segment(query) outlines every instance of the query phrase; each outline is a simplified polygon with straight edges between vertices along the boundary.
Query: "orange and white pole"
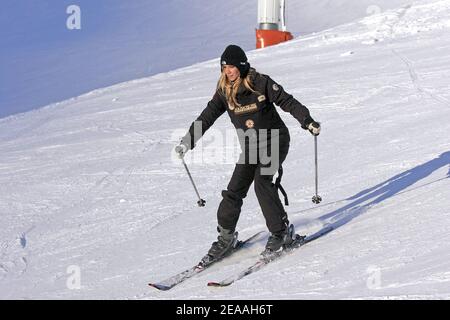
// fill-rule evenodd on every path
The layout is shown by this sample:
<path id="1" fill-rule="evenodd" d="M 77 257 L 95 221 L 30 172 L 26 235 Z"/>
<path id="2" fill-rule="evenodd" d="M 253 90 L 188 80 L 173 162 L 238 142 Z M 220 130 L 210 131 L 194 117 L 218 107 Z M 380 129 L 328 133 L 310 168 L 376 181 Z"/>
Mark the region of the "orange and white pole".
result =
<path id="1" fill-rule="evenodd" d="M 256 48 L 262 48 L 273 45 L 293 39 L 292 34 L 286 30 L 286 19 L 285 0 L 258 0 L 258 28 L 256 31 Z"/>

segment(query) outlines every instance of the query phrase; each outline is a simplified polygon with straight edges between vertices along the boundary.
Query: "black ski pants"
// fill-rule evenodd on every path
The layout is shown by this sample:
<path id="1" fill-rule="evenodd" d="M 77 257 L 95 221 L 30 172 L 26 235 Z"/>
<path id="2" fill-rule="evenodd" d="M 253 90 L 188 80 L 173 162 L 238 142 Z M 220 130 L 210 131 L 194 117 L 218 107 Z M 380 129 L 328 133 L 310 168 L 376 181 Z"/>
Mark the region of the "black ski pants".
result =
<path id="1" fill-rule="evenodd" d="M 221 227 L 230 230 L 235 230 L 240 214 L 243 203 L 243 199 L 247 196 L 248 191 L 253 181 L 256 195 L 264 216 L 268 228 L 271 233 L 275 233 L 284 230 L 288 222 L 287 214 L 279 197 L 278 188 L 273 182 L 274 175 L 282 164 L 288 154 L 290 141 L 289 134 L 280 136 L 279 151 L 279 166 L 270 174 L 262 174 L 261 169 L 270 165 L 264 165 L 260 163 L 254 164 L 241 163 L 236 164 L 232 177 L 228 185 L 227 190 L 222 191 L 222 200 L 217 211 L 218 223 Z"/>

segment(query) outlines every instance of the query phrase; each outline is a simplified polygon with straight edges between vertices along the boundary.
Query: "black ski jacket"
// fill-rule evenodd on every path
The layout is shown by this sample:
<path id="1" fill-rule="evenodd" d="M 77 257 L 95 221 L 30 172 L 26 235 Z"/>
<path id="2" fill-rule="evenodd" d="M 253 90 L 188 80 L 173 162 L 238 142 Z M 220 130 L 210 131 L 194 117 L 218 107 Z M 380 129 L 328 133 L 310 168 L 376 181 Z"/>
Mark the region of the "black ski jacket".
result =
<path id="1" fill-rule="evenodd" d="M 313 120 L 311 117 L 308 109 L 291 95 L 284 91 L 283 87 L 266 75 L 258 73 L 255 69 L 251 68 L 249 73 L 255 93 L 248 90 L 241 84 L 236 95 L 237 102 L 241 105 L 235 107 L 229 106 L 226 97 L 218 89 L 196 121 L 201 121 L 201 134 L 194 135 L 194 121 L 187 133 L 181 141 L 187 145 L 189 149 L 193 149 L 196 143 L 203 135 L 224 112 L 227 112 L 232 122 L 236 129 L 242 129 L 244 132 L 249 129 L 255 129 L 257 133 L 261 129 L 268 129 L 270 138 L 270 129 L 280 129 L 280 135 L 289 135 L 288 129 L 276 110 L 274 104 L 280 106 L 282 110 L 291 114 L 296 118 L 304 130 Z"/>

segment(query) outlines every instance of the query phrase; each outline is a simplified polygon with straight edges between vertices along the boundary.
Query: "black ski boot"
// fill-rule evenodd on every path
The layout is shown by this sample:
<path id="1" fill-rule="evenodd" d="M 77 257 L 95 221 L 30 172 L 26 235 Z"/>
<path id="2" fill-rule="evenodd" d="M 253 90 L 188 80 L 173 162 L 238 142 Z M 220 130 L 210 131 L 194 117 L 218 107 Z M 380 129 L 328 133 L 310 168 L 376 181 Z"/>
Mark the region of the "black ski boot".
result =
<path id="1" fill-rule="evenodd" d="M 202 259 L 202 263 L 205 265 L 222 258 L 229 254 L 238 244 L 238 232 L 233 232 L 235 231 L 225 229 L 218 225 L 217 230 L 219 233 L 218 240 L 214 242 L 209 250 L 207 255 Z"/>
<path id="2" fill-rule="evenodd" d="M 289 225 L 291 226 L 285 228 L 283 231 L 271 234 L 268 239 L 265 249 L 261 254 L 263 257 L 267 257 L 274 253 L 279 252 L 293 244 L 296 238 L 295 229 L 293 224 Z"/>

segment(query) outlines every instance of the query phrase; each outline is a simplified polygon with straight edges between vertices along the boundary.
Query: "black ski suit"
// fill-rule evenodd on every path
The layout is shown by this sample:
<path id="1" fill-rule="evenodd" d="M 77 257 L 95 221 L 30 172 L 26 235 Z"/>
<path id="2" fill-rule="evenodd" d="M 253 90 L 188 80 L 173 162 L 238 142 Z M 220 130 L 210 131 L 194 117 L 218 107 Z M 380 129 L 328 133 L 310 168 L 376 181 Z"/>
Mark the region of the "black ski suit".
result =
<path id="1" fill-rule="evenodd" d="M 276 167 L 263 172 L 263 168 L 269 168 L 271 163 L 263 163 L 258 153 L 256 162 L 249 161 L 249 152 L 255 148 L 255 144 L 249 143 L 248 139 L 244 140 L 240 139 L 243 152 L 240 159 L 236 165 L 231 179 L 226 190 L 222 191 L 223 199 L 220 204 L 217 212 L 218 224 L 225 229 L 234 230 L 238 221 L 243 201 L 253 181 L 255 192 L 270 232 L 275 233 L 283 230 L 289 222 L 285 211 L 278 194 L 278 188 L 283 192 L 287 205 L 287 197 L 280 184 L 282 172 L 281 164 L 285 160 L 289 149 L 290 137 L 288 129 L 280 117 L 273 103 L 280 106 L 282 110 L 291 113 L 300 123 L 304 130 L 313 121 L 307 108 L 289 94 L 284 91 L 282 87 L 266 75 L 261 74 L 251 68 L 249 74 L 255 92 L 249 91 L 241 84 L 236 95 L 237 101 L 241 105 L 233 108 L 229 106 L 226 97 L 218 90 L 196 121 L 201 121 L 201 135 L 194 136 L 194 122 L 188 132 L 182 140 L 191 150 L 204 133 L 226 110 L 236 129 L 247 134 L 248 130 L 255 129 L 251 135 L 256 135 L 256 148 L 271 155 L 271 143 L 276 134 L 279 139 L 279 158 Z M 267 134 L 265 139 L 260 137 L 260 129 L 266 129 Z M 272 182 L 274 175 L 278 171 L 279 175 L 276 183 Z"/>

